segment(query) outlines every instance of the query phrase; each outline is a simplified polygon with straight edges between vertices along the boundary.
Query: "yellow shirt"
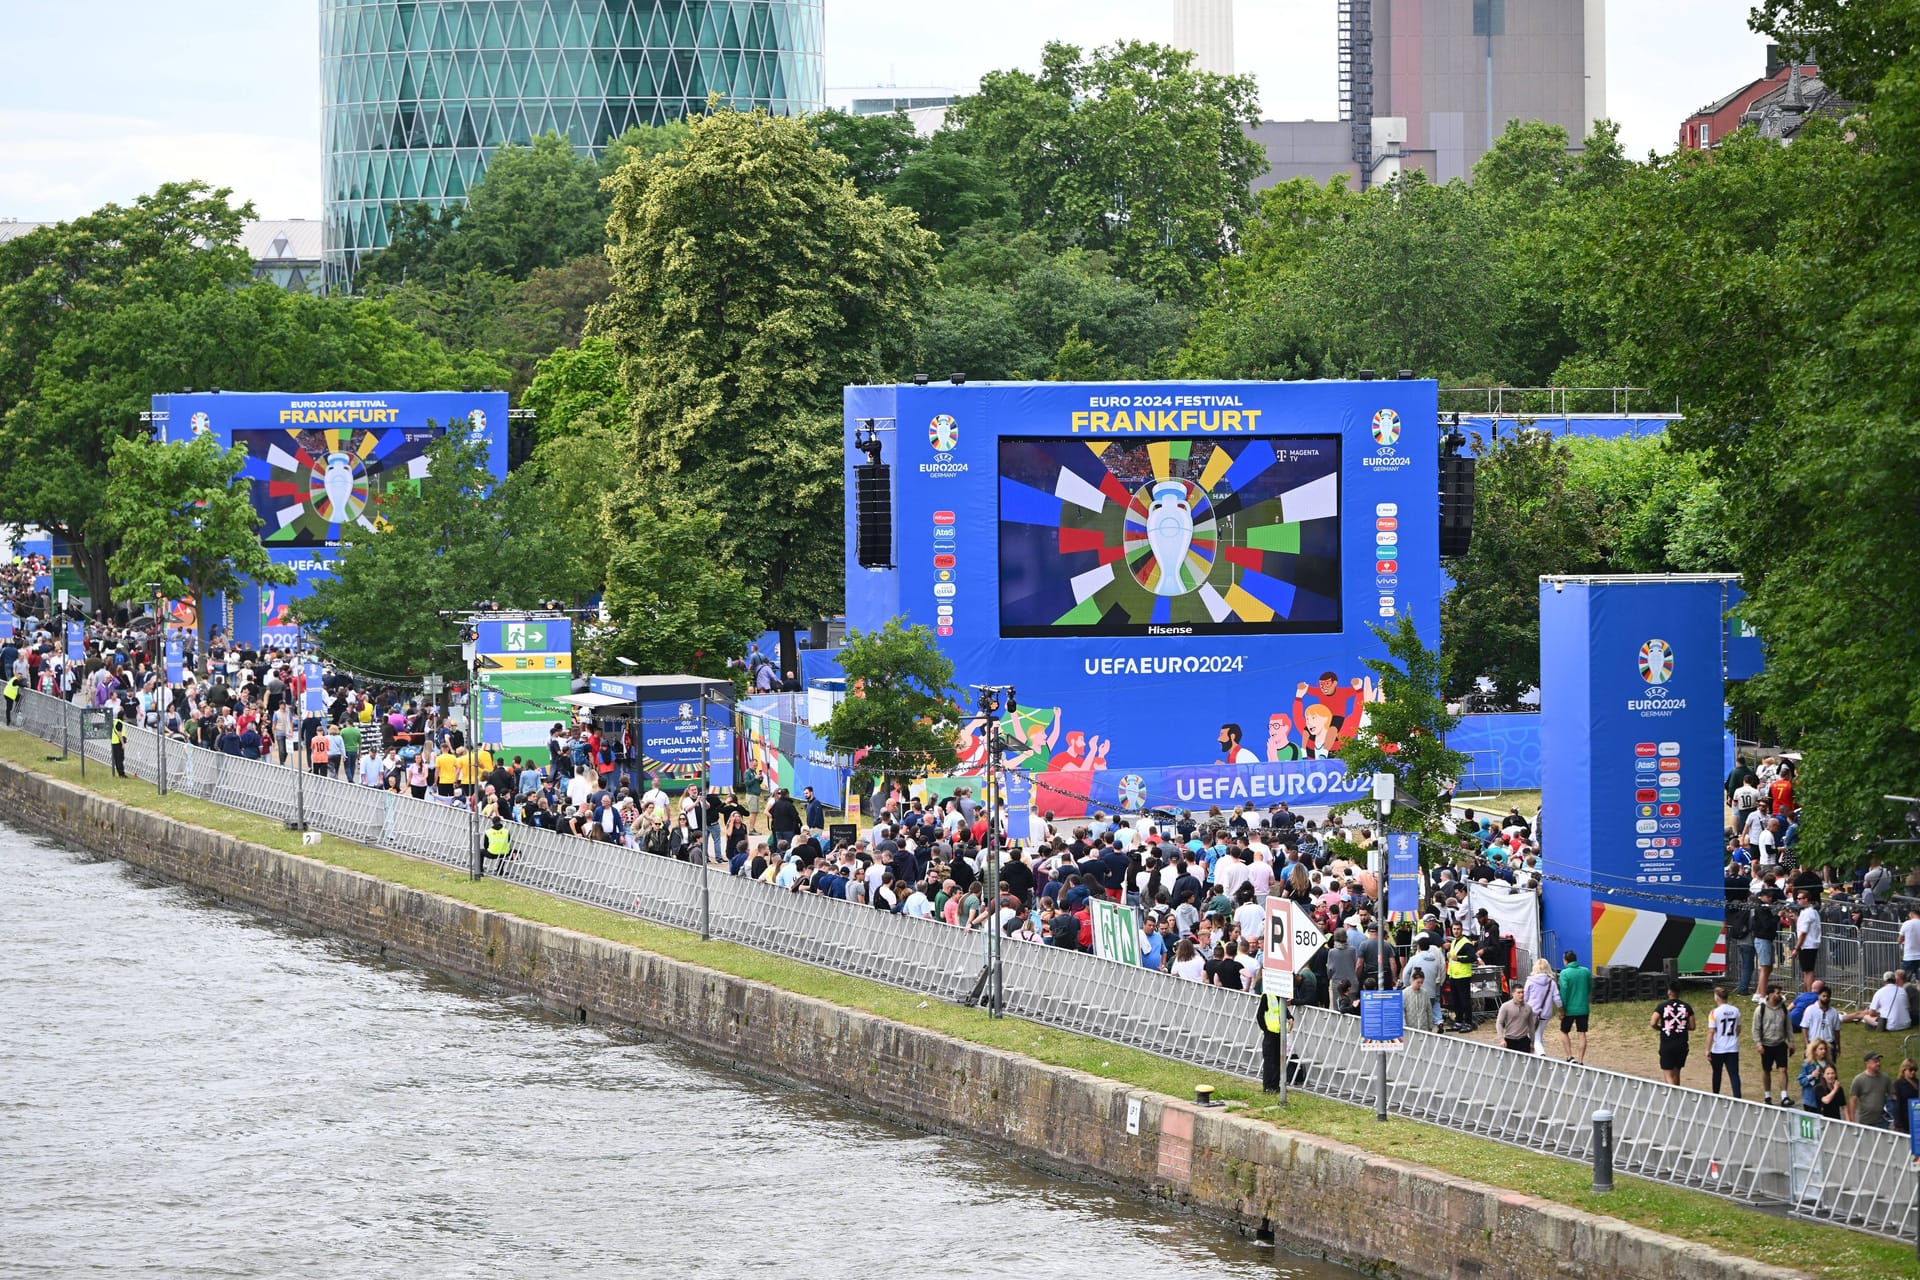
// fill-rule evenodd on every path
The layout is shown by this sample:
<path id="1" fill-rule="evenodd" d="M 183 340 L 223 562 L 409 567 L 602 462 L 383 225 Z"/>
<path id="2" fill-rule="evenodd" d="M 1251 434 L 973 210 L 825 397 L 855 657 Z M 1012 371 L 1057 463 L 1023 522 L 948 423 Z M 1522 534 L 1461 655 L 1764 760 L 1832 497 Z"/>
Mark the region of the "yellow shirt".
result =
<path id="1" fill-rule="evenodd" d="M 477 767 L 481 775 L 489 773 L 493 767 L 493 759 L 489 750 L 483 744 L 477 751 Z"/>
<path id="2" fill-rule="evenodd" d="M 442 752 L 436 757 L 435 764 L 436 782 L 445 785 L 454 784 L 460 780 L 460 757 L 450 752 Z"/>

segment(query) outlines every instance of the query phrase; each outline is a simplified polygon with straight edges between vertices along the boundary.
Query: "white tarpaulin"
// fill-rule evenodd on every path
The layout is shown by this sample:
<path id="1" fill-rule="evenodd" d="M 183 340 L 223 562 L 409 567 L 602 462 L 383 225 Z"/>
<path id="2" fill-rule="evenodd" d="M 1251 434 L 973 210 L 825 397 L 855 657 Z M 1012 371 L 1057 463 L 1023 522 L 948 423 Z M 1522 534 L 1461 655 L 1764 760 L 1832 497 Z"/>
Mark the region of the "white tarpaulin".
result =
<path id="1" fill-rule="evenodd" d="M 1539 894 L 1532 890 L 1518 890 L 1496 880 L 1489 885 L 1470 881 L 1469 906 L 1474 913 L 1484 907 L 1490 918 L 1498 924 L 1502 933 L 1511 936 L 1525 956 L 1538 958 L 1540 954 Z M 1549 957 L 1550 962 L 1558 957 Z"/>

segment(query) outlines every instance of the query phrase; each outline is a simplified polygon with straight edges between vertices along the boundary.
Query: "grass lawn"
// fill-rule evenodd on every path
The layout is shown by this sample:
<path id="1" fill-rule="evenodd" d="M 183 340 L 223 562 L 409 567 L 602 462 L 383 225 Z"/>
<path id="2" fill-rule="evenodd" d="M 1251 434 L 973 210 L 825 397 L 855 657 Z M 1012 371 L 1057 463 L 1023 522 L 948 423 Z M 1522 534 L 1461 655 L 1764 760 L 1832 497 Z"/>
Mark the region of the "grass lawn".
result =
<path id="1" fill-rule="evenodd" d="M 1518 808 L 1522 814 L 1531 819 L 1540 813 L 1542 792 L 1537 790 L 1518 790 L 1456 795 L 1454 802 L 1455 807 L 1471 808 L 1477 816 L 1484 814 L 1495 816 L 1503 816 L 1510 807 Z"/>
<path id="2" fill-rule="evenodd" d="M 1591 1195 L 1588 1167 L 1403 1119 L 1377 1123 L 1366 1109 L 1295 1093 L 1285 1108 L 1275 1107 L 1252 1081 L 1217 1076 L 1133 1049 L 953 1005 L 723 942 L 702 943 L 698 937 L 491 879 L 475 882 L 449 868 L 327 837 L 310 847 L 278 823 L 180 795 L 157 796 L 152 784 L 89 769 L 85 786 L 113 799 L 272 847 L 527 919 L 596 935 L 949 1035 L 1179 1098 L 1192 1098 L 1195 1083 L 1212 1083 L 1220 1100 L 1244 1102 L 1247 1114 L 1291 1130 L 1333 1138 L 1367 1150 L 1655 1229 L 1735 1255 L 1841 1280 L 1881 1280 L 1890 1275 L 1920 1275 L 1912 1247 L 1839 1228 L 1780 1218 L 1712 1196 L 1621 1177 L 1610 1196 Z M 0 730 L 0 758 L 76 785 L 79 761 L 50 762 L 46 743 L 21 732 Z"/>

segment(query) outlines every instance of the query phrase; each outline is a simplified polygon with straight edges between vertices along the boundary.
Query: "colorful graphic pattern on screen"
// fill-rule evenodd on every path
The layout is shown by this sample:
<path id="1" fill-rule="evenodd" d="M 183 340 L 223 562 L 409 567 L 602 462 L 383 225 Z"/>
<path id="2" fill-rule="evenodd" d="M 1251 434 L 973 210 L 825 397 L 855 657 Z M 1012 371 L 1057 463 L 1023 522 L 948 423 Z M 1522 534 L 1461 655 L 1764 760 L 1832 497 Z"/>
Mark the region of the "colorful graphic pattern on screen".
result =
<path id="1" fill-rule="evenodd" d="M 1340 547 L 1340 440 L 1333 436 L 1291 436 L 1284 440 L 1187 437 L 1137 443 L 1005 437 L 1000 442 L 1001 623 L 1004 636 L 1335 632 L 1341 628 Z"/>
<path id="2" fill-rule="evenodd" d="M 400 484 L 410 484 L 425 474 L 425 449 L 435 433 L 425 429 L 401 428 L 286 429 L 233 431 L 234 442 L 249 453 L 242 473 L 253 482 L 254 503 L 263 518 L 262 540 L 271 547 L 327 547 L 336 545 L 356 528 L 375 531 L 380 496 Z"/>

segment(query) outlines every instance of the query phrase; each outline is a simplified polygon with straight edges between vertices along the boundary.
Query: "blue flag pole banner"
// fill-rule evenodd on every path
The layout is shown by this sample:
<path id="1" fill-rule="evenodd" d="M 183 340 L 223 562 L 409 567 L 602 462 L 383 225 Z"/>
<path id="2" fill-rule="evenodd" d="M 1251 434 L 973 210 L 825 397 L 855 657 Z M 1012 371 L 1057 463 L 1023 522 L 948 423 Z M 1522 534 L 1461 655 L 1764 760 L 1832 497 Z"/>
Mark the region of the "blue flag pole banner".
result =
<path id="1" fill-rule="evenodd" d="M 1373 1052 L 1395 1052 L 1404 1050 L 1406 1041 L 1403 992 L 1398 989 L 1382 990 L 1364 989 L 1359 993 L 1361 1049 Z"/>
<path id="2" fill-rule="evenodd" d="M 1390 379 L 1382 382 L 1040 383 L 851 387 L 845 390 L 845 476 L 849 494 L 885 492 L 892 498 L 883 554 L 862 554 L 859 502 L 848 502 L 845 520 L 848 625 L 869 632 L 896 617 L 926 628 L 955 667 L 955 683 L 1013 685 L 1019 706 L 1000 726 L 1017 747 L 1005 763 L 1039 776 L 1107 770 L 1122 778 L 1179 765 L 1247 766 L 1326 762 L 1358 733 L 1377 694 L 1363 661 L 1386 653 L 1369 626 L 1411 615 L 1427 645 L 1438 646 L 1438 384 Z M 981 775 L 987 766 L 983 719 L 957 731 L 961 775 Z M 1155 803 L 1197 805 L 1261 797 L 1195 793 L 1183 799 L 1172 791 Z"/>
<path id="3" fill-rule="evenodd" d="M 184 644 L 178 636 L 169 636 L 165 643 L 165 666 L 167 683 L 172 686 L 177 686 L 184 682 Z"/>
<path id="4" fill-rule="evenodd" d="M 323 670 L 321 662 L 310 660 L 304 664 L 304 689 L 302 707 L 304 715 L 312 717 L 325 715 L 326 705 Z"/>
<path id="5" fill-rule="evenodd" d="M 493 689 L 482 689 L 480 700 L 480 743 L 490 746 L 502 746 L 504 696 L 501 691 Z"/>
<path id="6" fill-rule="evenodd" d="M 0 604 L 0 639 L 10 640 L 15 638 L 17 627 L 17 616 L 11 603 Z"/>
<path id="7" fill-rule="evenodd" d="M 222 449 L 240 448 L 246 456 L 241 475 L 248 483 L 269 558 L 294 572 L 295 582 L 282 586 L 249 586 L 223 602 L 198 602 L 219 617 L 223 607 L 232 608 L 232 638 L 243 644 L 293 649 L 300 641 L 287 607 L 330 576 L 345 546 L 379 529 L 382 504 L 396 492 L 416 492 L 428 469 L 427 448 L 441 434 L 457 432 L 484 446 L 487 470 L 496 478 L 507 475 L 508 396 L 503 392 L 448 391 L 411 393 L 310 391 L 291 393 L 185 393 L 153 396 L 151 405 L 163 442 L 178 443 L 209 434 Z"/>
<path id="8" fill-rule="evenodd" d="M 68 660 L 75 663 L 84 662 L 86 654 L 84 623 L 70 620 L 66 627 L 66 649 Z"/>
<path id="9" fill-rule="evenodd" d="M 1543 812 L 1551 815 L 1543 848 L 1544 871 L 1573 883 L 1547 879 L 1543 891 L 1544 926 L 1564 946 L 1589 955 L 1595 968 L 1612 965 L 1656 970 L 1672 958 L 1683 973 L 1704 973 L 1723 928 L 1723 751 L 1725 702 L 1722 653 L 1725 576 L 1565 578 L 1541 582 Z"/>
<path id="10" fill-rule="evenodd" d="M 1387 836 L 1389 884 L 1388 903 L 1391 920 L 1416 919 L 1423 891 L 1419 857 L 1419 838 L 1413 833 L 1395 832 Z"/>

